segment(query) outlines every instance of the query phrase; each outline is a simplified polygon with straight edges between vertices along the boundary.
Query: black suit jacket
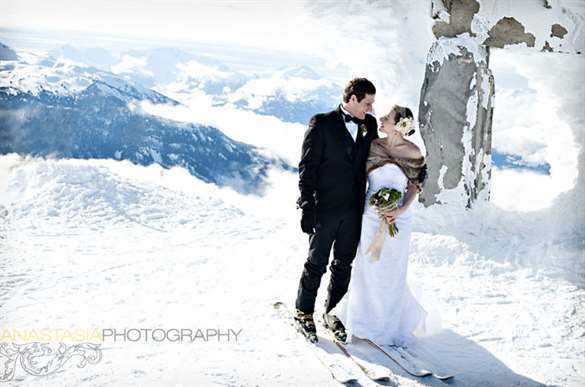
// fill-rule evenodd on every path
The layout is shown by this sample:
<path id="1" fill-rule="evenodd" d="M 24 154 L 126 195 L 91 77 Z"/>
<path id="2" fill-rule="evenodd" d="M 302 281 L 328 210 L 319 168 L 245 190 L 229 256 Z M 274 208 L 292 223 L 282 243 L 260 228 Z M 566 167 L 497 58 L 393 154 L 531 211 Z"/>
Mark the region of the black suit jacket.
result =
<path id="1" fill-rule="evenodd" d="M 367 114 L 364 123 L 358 126 L 357 138 L 355 142 L 347 130 L 340 107 L 330 112 L 318 114 L 312 117 L 304 136 L 301 159 L 299 165 L 299 182 L 300 196 L 297 202 L 301 208 L 314 208 L 320 213 L 324 213 L 336 211 L 357 210 L 362 214 L 364 207 L 366 180 L 365 165 L 372 139 L 378 138 L 376 118 Z"/>

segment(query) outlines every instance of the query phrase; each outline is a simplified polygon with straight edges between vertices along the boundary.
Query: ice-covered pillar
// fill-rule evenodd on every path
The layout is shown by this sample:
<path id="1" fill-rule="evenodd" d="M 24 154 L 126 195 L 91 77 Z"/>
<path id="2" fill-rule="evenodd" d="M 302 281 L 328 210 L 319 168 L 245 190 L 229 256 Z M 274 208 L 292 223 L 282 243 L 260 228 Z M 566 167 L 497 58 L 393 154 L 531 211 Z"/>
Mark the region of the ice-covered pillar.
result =
<path id="1" fill-rule="evenodd" d="M 456 202 L 470 208 L 477 199 L 488 199 L 491 174 L 491 132 L 494 92 L 494 79 L 488 67 L 490 49 L 504 49 L 509 46 L 523 46 L 527 50 L 548 53 L 552 52 L 580 54 L 584 51 L 585 32 L 581 7 L 564 5 L 555 1 L 467 0 L 431 0 L 431 17 L 436 20 L 432 30 L 436 38 L 428 54 L 425 79 L 422 87 L 419 111 L 421 132 L 427 151 L 428 179 L 420 199 L 426 207 L 435 203 Z"/>
<path id="2" fill-rule="evenodd" d="M 421 92 L 419 111 L 420 128 L 427 152 L 428 170 L 428 178 L 424 190 L 420 196 L 420 201 L 426 206 L 438 203 L 458 201 L 469 208 L 476 199 L 489 199 L 489 184 L 491 173 L 491 132 L 494 90 L 494 78 L 488 66 L 489 49 L 468 39 L 442 37 L 434 43 L 428 55 L 425 78 Z"/>

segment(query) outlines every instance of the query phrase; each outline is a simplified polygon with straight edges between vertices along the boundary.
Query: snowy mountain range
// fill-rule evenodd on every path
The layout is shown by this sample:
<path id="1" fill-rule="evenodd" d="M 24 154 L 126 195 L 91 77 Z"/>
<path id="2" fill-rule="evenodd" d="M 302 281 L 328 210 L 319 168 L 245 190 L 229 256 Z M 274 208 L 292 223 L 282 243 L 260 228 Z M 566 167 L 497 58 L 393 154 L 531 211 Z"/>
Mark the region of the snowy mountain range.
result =
<path id="1" fill-rule="evenodd" d="M 74 72 L 80 68 L 96 68 L 137 85 L 141 85 L 145 91 L 151 88 L 165 95 L 172 95 L 178 100 L 185 96 L 201 93 L 212 99 L 214 106 L 230 105 L 262 115 L 273 116 L 283 121 L 305 125 L 315 112 L 328 111 L 338 105 L 342 85 L 330 80 L 318 71 L 307 65 L 283 66 L 270 70 L 234 68 L 238 65 L 227 60 L 225 53 L 194 52 L 176 48 L 137 49 L 115 53 L 103 48 L 85 48 L 65 45 L 48 51 L 49 58 L 41 62 L 53 71 L 58 71 L 59 66 L 69 72 Z M 550 165 L 546 163 L 536 163 L 512 153 L 507 149 L 500 150 L 496 146 L 491 154 L 494 167 L 525 170 L 545 175 L 550 175 Z M 64 72 L 60 82 L 68 83 Z M 48 76 L 44 83 L 50 84 L 52 77 Z M 245 62 L 245 58 L 241 57 L 239 62 Z"/>
<path id="2" fill-rule="evenodd" d="M 122 78 L 148 88 L 154 88 L 164 94 L 169 90 L 190 94 L 194 92 L 203 92 L 212 97 L 216 106 L 231 103 L 242 109 L 254 111 L 259 114 L 274 116 L 284 121 L 306 124 L 315 112 L 331 110 L 339 101 L 341 86 L 332 81 L 328 81 L 314 69 L 306 65 L 288 66 L 268 70 L 264 69 L 235 69 L 226 64 L 223 55 L 219 54 L 215 57 L 210 54 L 195 53 L 176 48 L 138 49 L 120 52 L 115 54 L 102 48 L 80 48 L 66 45 L 49 51 L 49 56 L 63 61 L 82 64 L 106 71 L 110 71 Z"/>
<path id="3" fill-rule="evenodd" d="M 126 160 L 142 165 L 157 163 L 165 167 L 184 166 L 190 173 L 206 182 L 229 186 L 243 193 L 261 193 L 269 168 L 293 170 L 286 162 L 256 147 L 232 140 L 216 128 L 192 123 L 181 123 L 146 114 L 138 105 L 144 100 L 154 104 L 178 105 L 176 101 L 107 72 L 93 68 L 48 58 L 33 65 L 25 61 L 14 63 L 4 62 L 0 87 L 0 103 L 4 111 L 0 118 L 0 154 L 13 152 L 28 155 L 86 159 L 95 158 Z"/>
<path id="4" fill-rule="evenodd" d="M 312 116 L 318 112 L 328 111 L 335 107 L 339 102 L 342 87 L 331 81 L 325 79 L 307 65 L 293 68 L 284 68 L 262 76 L 251 79 L 232 93 L 226 95 L 227 100 L 241 108 L 254 111 L 259 114 L 275 116 L 284 121 L 307 124 Z"/>

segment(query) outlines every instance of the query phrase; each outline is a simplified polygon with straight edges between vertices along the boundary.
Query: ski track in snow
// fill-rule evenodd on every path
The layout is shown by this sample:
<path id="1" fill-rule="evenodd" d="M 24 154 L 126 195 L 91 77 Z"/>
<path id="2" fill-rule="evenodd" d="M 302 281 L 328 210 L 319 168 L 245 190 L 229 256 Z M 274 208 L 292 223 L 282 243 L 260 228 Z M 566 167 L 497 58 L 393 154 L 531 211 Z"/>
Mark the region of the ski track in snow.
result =
<path id="1" fill-rule="evenodd" d="M 293 207 L 288 197 L 266 197 L 258 202 L 275 211 L 268 217 L 235 195 L 222 195 L 219 189 L 179 189 L 164 183 L 162 168 L 133 166 L 124 162 L 87 160 L 47 160 L 22 163 L 11 170 L 0 214 L 0 326 L 27 329 L 48 327 L 147 328 L 214 328 L 243 330 L 237 341 L 180 343 L 102 342 L 103 360 L 79 369 L 70 360 L 59 373 L 43 377 L 28 375 L 19 366 L 11 385 L 158 386 L 227 385 L 336 385 L 327 371 L 305 347 L 305 343 L 271 306 L 278 300 L 292 306 L 308 243 L 297 225 L 298 219 L 278 207 Z M 441 227 L 439 210 L 417 208 L 417 214 L 427 222 L 412 235 L 410 274 L 434 300 L 443 320 L 443 331 L 421 339 L 418 346 L 429 358 L 457 374 L 450 385 L 583 385 L 584 381 L 585 291 L 561 278 L 546 275 L 540 270 L 494 262 L 478 254 L 478 249 L 456 236 L 449 227 Z M 445 385 L 436 379 L 410 377 L 396 367 L 396 379 L 402 386 Z M 323 306 L 328 273 L 323 279 L 317 307 Z M 296 176 L 290 175 L 290 190 L 296 190 Z M 361 385 L 374 385 L 362 375 Z"/>

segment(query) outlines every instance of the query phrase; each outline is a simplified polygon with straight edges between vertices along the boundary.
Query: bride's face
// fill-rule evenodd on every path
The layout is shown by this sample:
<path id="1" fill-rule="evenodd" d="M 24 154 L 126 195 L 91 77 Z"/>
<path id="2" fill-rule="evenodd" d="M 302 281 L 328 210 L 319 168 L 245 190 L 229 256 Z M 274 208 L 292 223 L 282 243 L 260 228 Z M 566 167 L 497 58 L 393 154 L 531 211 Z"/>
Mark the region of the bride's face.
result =
<path id="1" fill-rule="evenodd" d="M 389 113 L 379 118 L 379 131 L 389 136 L 396 134 L 395 125 L 394 120 L 395 122 L 395 113 L 394 111 L 390 111 Z"/>

